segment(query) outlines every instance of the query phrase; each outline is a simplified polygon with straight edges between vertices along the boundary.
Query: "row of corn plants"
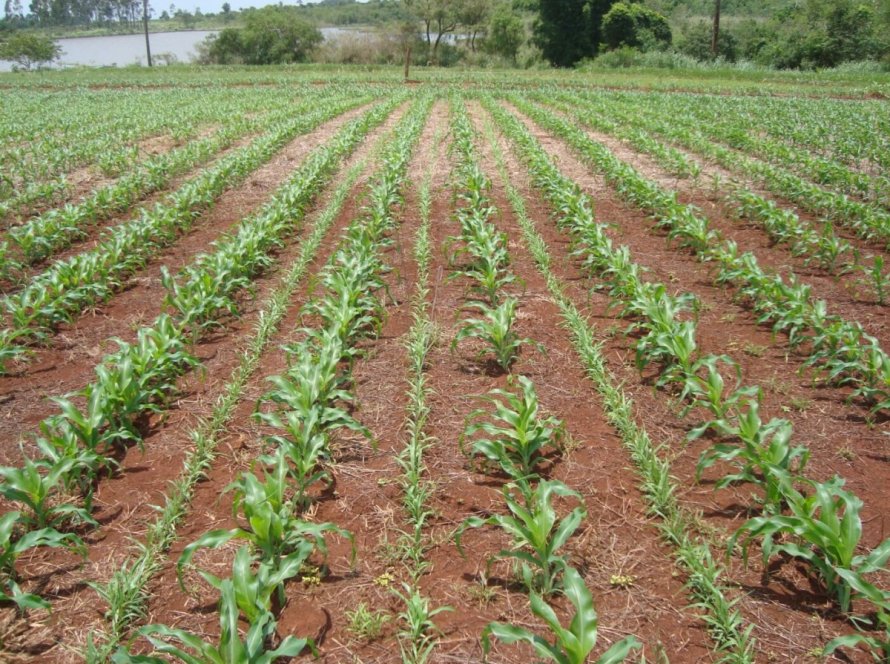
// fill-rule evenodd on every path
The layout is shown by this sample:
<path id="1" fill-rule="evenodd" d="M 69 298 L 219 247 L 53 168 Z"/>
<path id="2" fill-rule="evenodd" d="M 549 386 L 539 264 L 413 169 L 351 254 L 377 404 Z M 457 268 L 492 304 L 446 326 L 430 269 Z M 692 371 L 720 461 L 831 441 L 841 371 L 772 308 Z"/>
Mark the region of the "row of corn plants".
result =
<path id="1" fill-rule="evenodd" d="M 8 130 L 7 139 L 0 148 L 0 160 L 5 167 L 0 177 L 0 219 L 11 223 L 31 213 L 31 208 L 46 208 L 70 196 L 72 184 L 66 176 L 70 170 L 88 165 L 93 173 L 115 178 L 138 164 L 139 142 L 163 137 L 178 145 L 194 139 L 203 128 L 229 123 L 232 118 L 244 116 L 245 109 L 278 112 L 292 100 L 276 90 L 239 90 L 221 87 L 217 90 L 205 89 L 198 93 L 180 87 L 148 92 L 116 89 L 109 91 L 86 90 L 21 93 L 10 89 L 4 97 L 17 112 L 7 113 L 0 125 L 0 131 Z"/>
<path id="2" fill-rule="evenodd" d="M 677 495 L 679 490 L 671 474 L 671 467 L 661 447 L 653 445 L 646 432 L 635 423 L 633 406 L 608 371 L 593 329 L 565 292 L 565 285 L 551 270 L 552 258 L 547 244 L 536 230 L 534 221 L 528 216 L 522 196 L 510 183 L 503 154 L 498 153 L 499 167 L 526 242 L 554 300 L 559 307 L 576 349 L 589 377 L 603 398 L 606 416 L 619 432 L 635 463 L 651 514 L 657 518 L 662 535 L 674 548 L 677 563 L 687 576 L 687 586 L 694 600 L 693 606 L 703 612 L 702 617 L 725 661 L 753 663 L 755 643 L 736 606 L 737 600 L 731 600 L 724 578 L 725 570 L 711 550 L 708 540 L 695 534 L 699 530 L 697 516 L 678 503 Z M 531 134 L 511 115 L 486 97 L 482 102 L 510 140 L 526 165 L 532 178 L 553 209 L 559 226 L 563 228 L 588 227 L 594 235 L 597 224 L 593 219 L 592 204 L 576 183 L 563 176 Z M 629 258 L 625 248 L 618 248 L 614 254 Z M 498 152 L 493 128 L 489 127 L 490 139 Z M 635 270 L 627 260 L 628 267 L 618 270 L 628 272 Z"/>
<path id="3" fill-rule="evenodd" d="M 480 359 L 490 353 L 497 367 L 504 372 L 509 372 L 523 345 L 531 340 L 519 338 L 513 329 L 519 302 L 514 296 L 503 296 L 502 289 L 518 281 L 511 270 L 506 234 L 495 227 L 490 220 L 496 211 L 489 199 L 490 182 L 474 158 L 474 131 L 459 100 L 455 99 L 452 103 L 452 121 L 453 149 L 457 156 L 456 177 L 459 182 L 461 205 L 457 210 L 457 217 L 460 227 L 460 235 L 449 240 L 460 244 L 452 254 L 451 262 L 457 266 L 451 278 L 463 277 L 469 279 L 472 298 L 467 307 L 481 316 L 465 319 L 452 342 L 452 350 L 464 339 L 477 339 L 485 344 L 479 355 Z"/>
<path id="4" fill-rule="evenodd" d="M 877 616 L 874 622 L 857 615 L 850 618 L 856 625 L 887 630 L 889 594 L 872 585 L 865 576 L 881 570 L 890 556 L 890 538 L 867 554 L 855 555 L 862 537 L 861 500 L 843 488 L 844 481 L 837 477 L 825 482 L 814 481 L 803 474 L 810 452 L 805 446 L 793 445 L 791 423 L 781 418 L 763 422 L 759 415 L 759 387 L 743 385 L 738 371 L 735 385 L 728 387 L 717 368 L 717 361 L 731 363 L 730 358 L 707 356 L 688 366 L 678 365 L 682 370 L 675 378 L 682 388 L 681 399 L 685 401 L 684 415 L 698 407 L 708 412 L 711 419 L 694 427 L 689 436 L 692 440 L 711 430 L 719 440 L 699 457 L 697 475 L 717 463 L 734 466 L 734 472 L 724 475 L 715 484 L 720 488 L 747 482 L 760 487 L 763 497 L 757 506 L 762 515 L 744 524 L 730 540 L 730 551 L 735 540 L 742 537 L 744 553 L 753 539 L 763 538 L 764 569 L 772 556 L 783 554 L 809 562 L 815 578 L 836 601 L 839 609 L 847 614 L 854 597 L 869 603 Z M 569 226 L 586 264 L 601 273 L 612 285 L 612 294 L 621 293 L 628 278 L 615 279 L 615 254 L 627 253 L 614 251 L 603 227 L 596 224 L 583 194 L 551 169 L 536 174 L 536 184 L 544 189 L 556 209 L 569 212 L 561 221 Z M 824 651 L 833 652 L 837 647 L 863 642 L 879 652 L 887 652 L 887 640 L 864 634 L 855 634 L 830 642 Z M 636 271 L 625 257 L 617 262 L 629 275 Z M 792 539 L 774 545 L 774 539 L 783 535 Z M 529 136 L 525 134 L 523 143 L 528 146 Z M 669 348 L 679 343 L 670 340 Z"/>
<path id="5" fill-rule="evenodd" d="M 762 184 L 775 194 L 794 202 L 812 213 L 822 215 L 828 220 L 847 227 L 864 239 L 879 242 L 886 245 L 890 237 L 890 212 L 866 203 L 854 200 L 843 194 L 828 191 L 782 168 L 750 157 L 716 143 L 694 126 L 686 123 L 682 114 L 671 116 L 672 120 L 668 122 L 661 116 L 649 112 L 644 109 L 639 109 L 629 121 L 702 155 L 714 160 L 728 170 L 742 174 Z"/>
<path id="6" fill-rule="evenodd" d="M 148 585 L 162 567 L 163 557 L 175 540 L 177 528 L 188 513 L 197 486 L 213 463 L 220 438 L 231 422 L 231 418 L 249 380 L 256 372 L 261 358 L 292 304 L 292 299 L 348 196 L 366 162 L 360 162 L 346 174 L 323 212 L 318 216 L 308 237 L 301 245 L 300 254 L 281 284 L 262 307 L 253 335 L 240 362 L 222 391 L 210 416 L 190 431 L 188 437 L 196 442 L 185 460 L 179 477 L 172 485 L 157 519 L 148 526 L 144 542 L 137 542 L 134 553 L 119 566 L 106 583 L 93 583 L 92 587 L 108 607 L 105 615 L 106 629 L 91 638 L 85 654 L 87 662 L 104 662 L 128 634 L 136 622 L 144 620 L 149 596 L 147 591 Z"/>
<path id="7" fill-rule="evenodd" d="M 97 379 L 78 394 L 86 404 L 79 408 L 72 397 L 54 397 L 62 412 L 42 422 L 36 444 L 43 457 L 26 460 L 23 467 L 1 469 L 0 495 L 25 508 L 17 512 L 13 526 L 5 531 L 9 537 L 3 549 L 23 552 L 20 542 L 30 543 L 38 532 L 56 546 L 83 547 L 78 537 L 59 531 L 78 522 L 91 523 L 90 504 L 97 478 L 103 471 L 113 471 L 122 446 L 142 442 L 137 420 L 145 414 L 160 411 L 175 389 L 175 378 L 198 362 L 186 350 L 208 328 L 221 325 L 223 316 L 237 313 L 236 294 L 250 286 L 251 279 L 273 263 L 272 254 L 301 220 L 306 207 L 337 166 L 339 159 L 350 153 L 372 127 L 382 122 L 401 98 L 375 107 L 345 127 L 325 145 L 315 150 L 258 214 L 244 220 L 236 231 L 217 242 L 215 252 L 202 255 L 178 278 L 166 273 L 167 303 L 175 315 L 161 314 L 154 325 L 138 330 L 136 344 L 118 342 L 121 350 L 107 357 L 96 369 Z M 14 557 L 3 570 L 4 599 L 11 599 L 21 606 L 46 605 L 40 598 L 15 592 Z"/>
<path id="8" fill-rule="evenodd" d="M 276 614 L 286 602 L 285 583 L 299 576 L 304 583 L 319 583 L 324 570 L 312 563 L 327 557 L 327 536 L 354 537 L 332 523 L 316 523 L 306 517 L 317 485 L 331 482 L 332 434 L 342 428 L 358 431 L 370 438 L 372 433 L 348 413 L 355 396 L 349 390 L 352 366 L 359 353 L 358 341 L 378 331 L 384 311 L 382 275 L 386 269 L 379 252 L 389 243 L 386 234 L 396 224 L 391 212 L 398 201 L 410 154 L 429 109 L 429 99 L 420 99 L 392 134 L 393 143 L 385 149 L 379 174 L 369 187 L 370 199 L 362 215 L 352 223 L 319 279 L 324 293 L 304 306 L 303 316 L 319 319 L 319 326 L 298 331 L 302 341 L 283 347 L 288 357 L 288 372 L 268 378 L 274 388 L 262 398 L 255 417 L 277 433 L 263 437 L 269 452 L 258 459 L 259 472 L 244 472 L 229 488 L 234 494 L 234 507 L 244 527 L 210 531 L 185 548 L 177 564 L 180 574 L 202 547 L 217 548 L 236 538 L 248 543 L 236 552 L 231 579 L 220 579 L 202 570 L 199 575 L 222 593 L 219 606 L 221 631 L 216 643 L 203 641 L 191 634 L 162 625 L 149 625 L 138 630 L 159 651 L 188 662 L 203 658 L 213 661 L 273 661 L 280 656 L 295 656 L 308 646 L 315 651 L 312 641 L 289 636 L 276 643 L 275 635 Z M 115 661 L 146 661 L 121 651 L 116 654 Z M 238 633 L 239 616 L 249 625 L 244 641 Z M 176 642 L 195 652 L 185 652 Z"/>
<path id="9" fill-rule="evenodd" d="M 765 113 L 724 113 L 726 105 L 713 106 L 693 103 L 685 106 L 690 114 L 701 121 L 698 125 L 706 134 L 732 148 L 746 152 L 779 166 L 786 167 L 818 184 L 827 186 L 841 193 L 858 196 L 869 202 L 878 204 L 886 208 L 890 202 L 890 179 L 882 175 L 865 173 L 853 167 L 840 163 L 835 159 L 812 153 L 797 146 L 791 145 L 784 140 L 757 134 L 751 131 L 753 117 L 760 119 Z"/>
<path id="10" fill-rule="evenodd" d="M 424 457 L 433 440 L 426 431 L 430 410 L 428 400 L 432 391 L 428 383 L 426 372 L 430 352 L 437 342 L 438 329 L 430 317 L 428 297 L 430 292 L 429 282 L 432 248 L 430 240 L 431 188 L 432 173 L 437 161 L 437 153 L 427 162 L 425 176 L 419 186 L 418 203 L 421 223 L 415 236 L 413 255 L 418 269 L 411 306 L 413 321 L 405 342 L 409 365 L 407 418 L 405 422 L 406 446 L 395 459 L 402 471 L 398 481 L 402 494 L 402 505 L 409 529 L 402 535 L 399 548 L 410 581 L 402 583 L 402 590 L 393 590 L 403 607 L 398 616 L 401 626 L 398 635 L 401 661 L 412 664 L 423 664 L 429 660 L 436 646 L 437 634 L 433 617 L 452 608 L 445 606 L 434 608 L 420 586 L 420 578 L 431 569 L 426 555 L 432 545 L 426 528 L 428 521 L 434 514 L 429 502 L 436 488 L 429 479 Z M 443 137 L 441 131 L 433 138 L 433 146 L 439 146 Z"/>
<path id="11" fill-rule="evenodd" d="M 27 213 L 29 206 L 37 203 L 45 205 L 66 194 L 70 186 L 65 175 L 66 171 L 87 164 L 95 165 L 104 176 L 112 177 L 134 164 L 139 151 L 134 141 L 165 133 L 180 143 L 192 139 L 197 132 L 201 116 L 207 116 L 196 104 L 155 107 L 148 113 L 146 107 L 136 108 L 127 103 L 125 94 L 118 100 L 133 113 L 130 119 L 108 117 L 107 124 L 97 113 L 75 103 L 63 112 L 68 119 L 47 132 L 47 127 L 38 135 L 18 131 L 20 139 L 15 146 L 2 150 L 0 158 L 6 166 L 0 188 L 0 218 Z M 47 120 L 46 114 L 38 112 L 33 115 Z"/>
<path id="12" fill-rule="evenodd" d="M 467 518 L 455 532 L 454 539 L 460 551 L 466 530 L 493 526 L 511 538 L 511 546 L 497 553 L 494 558 L 512 560 L 518 577 L 529 593 L 531 613 L 546 624 L 551 640 L 523 627 L 497 622 L 489 623 L 482 632 L 483 650 L 487 657 L 494 637 L 507 644 L 528 643 L 539 657 L 562 664 L 583 664 L 596 647 L 598 620 L 592 596 L 581 575 L 561 551 L 587 515 L 581 495 L 560 481 L 540 478 L 539 468 L 546 455 L 561 452 L 564 426 L 556 417 L 542 415 L 534 384 L 527 376 L 518 375 L 510 390 L 494 390 L 484 398 L 492 407 L 479 409 L 470 414 L 460 444 L 470 459 L 481 459 L 481 470 L 495 476 L 506 476 L 508 480 L 501 491 L 509 513 Z M 492 210 L 487 194 L 491 183 L 480 169 L 474 155 L 476 134 L 468 120 L 462 102 L 454 102 L 453 137 L 458 159 L 457 171 L 464 203 L 457 214 L 463 231 L 467 229 L 466 220 L 490 215 Z M 620 662 L 641 645 L 635 637 L 627 637 L 609 647 L 598 662 Z M 547 599 L 557 593 L 562 594 L 575 610 L 568 625 L 562 624 Z M 567 499 L 579 503 L 565 516 L 558 516 L 556 501 Z M 500 301 L 501 297 L 486 291 L 485 296 Z M 504 263 L 509 259 L 504 245 Z"/>
<path id="13" fill-rule="evenodd" d="M 837 235 L 832 224 L 826 220 L 819 231 L 810 224 L 801 220 L 797 214 L 779 206 L 738 183 L 732 183 L 731 192 L 726 198 L 739 216 L 759 223 L 774 243 L 788 246 L 793 256 L 803 257 L 806 265 L 815 264 L 831 273 L 842 272 L 859 269 L 859 252 L 848 242 Z M 545 98 L 538 94 L 532 97 L 540 101 L 548 101 L 561 112 L 569 113 L 589 126 L 606 132 L 628 142 L 639 150 L 654 157 L 658 163 L 671 173 L 701 173 L 701 165 L 694 159 L 666 146 L 641 129 L 625 127 L 603 114 L 589 108 L 580 109 L 569 102 Z M 884 278 L 876 283 L 871 280 L 879 299 L 883 299 Z M 665 150 L 670 156 L 669 160 L 664 157 Z M 872 270 L 862 269 L 869 276 Z"/>
<path id="14" fill-rule="evenodd" d="M 230 145 L 241 136 L 255 127 L 251 121 L 237 120 L 207 138 L 189 143 L 170 152 L 151 158 L 139 168 L 120 178 L 113 184 L 96 190 L 79 202 L 50 210 L 8 230 L 8 237 L 19 251 L 25 264 L 30 265 L 49 257 L 87 235 L 86 228 L 130 208 L 135 203 L 146 196 L 167 186 L 173 178 L 199 165 Z M 12 265 L 0 264 L 0 272 L 9 273 Z M 15 259 L 7 255 L 5 263 Z"/>
<path id="15" fill-rule="evenodd" d="M 850 322 L 828 312 L 824 301 L 813 300 L 810 286 L 800 283 L 793 274 L 788 283 L 779 275 L 764 272 L 751 252 L 740 253 L 734 241 L 721 241 L 718 234 L 694 207 L 677 202 L 676 193 L 666 191 L 617 158 L 605 147 L 592 141 L 580 130 L 546 110 L 514 95 L 510 100 L 541 125 L 557 133 L 607 177 L 622 197 L 653 215 L 659 226 L 667 228 L 669 240 L 677 240 L 679 246 L 688 248 L 704 260 L 714 261 L 718 267 L 716 281 L 721 284 L 733 284 L 737 289 L 738 297 L 751 305 L 759 324 L 771 324 L 773 331 L 787 334 L 793 350 L 806 350 L 807 356 L 804 366 L 818 369 L 833 383 L 852 387 L 851 399 L 861 398 L 875 415 L 890 408 L 890 359 L 874 337 L 866 333 L 858 322 Z"/>
<path id="16" fill-rule="evenodd" d="M 718 113 L 722 110 L 727 114 L 757 120 L 748 126 L 757 126 L 763 134 L 791 144 L 808 152 L 850 165 L 854 169 L 868 171 L 870 166 L 890 167 L 890 157 L 886 154 L 890 142 L 886 135 L 888 120 L 885 107 L 881 102 L 864 100 L 854 103 L 844 100 L 826 98 L 820 99 L 797 97 L 776 98 L 764 97 L 714 97 L 703 95 L 686 95 L 684 99 L 688 108 L 698 115 L 698 107 L 711 107 Z M 670 104 L 674 95 L 668 95 L 659 102 Z"/>
<path id="17" fill-rule="evenodd" d="M 4 303 L 9 316 L 9 326 L 0 335 L 0 360 L 21 356 L 26 353 L 25 342 L 41 342 L 60 323 L 71 321 L 75 315 L 86 308 L 109 298 L 123 283 L 124 278 L 144 266 L 148 260 L 189 230 L 223 192 L 238 184 L 285 145 L 295 134 L 310 131 L 323 122 L 368 99 L 356 98 L 349 101 L 336 100 L 295 120 L 286 121 L 250 145 L 222 159 L 220 163 L 185 184 L 166 201 L 149 210 L 143 210 L 134 221 L 110 228 L 95 248 L 54 264 L 48 269 L 35 277 L 20 291 L 5 298 Z"/>

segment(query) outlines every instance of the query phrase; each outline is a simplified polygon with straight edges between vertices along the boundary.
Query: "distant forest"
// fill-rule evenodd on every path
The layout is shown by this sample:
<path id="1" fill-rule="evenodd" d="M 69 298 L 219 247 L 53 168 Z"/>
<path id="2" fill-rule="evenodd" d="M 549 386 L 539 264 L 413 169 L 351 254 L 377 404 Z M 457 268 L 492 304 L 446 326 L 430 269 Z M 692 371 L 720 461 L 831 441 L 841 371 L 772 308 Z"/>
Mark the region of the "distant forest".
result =
<path id="1" fill-rule="evenodd" d="M 464 53 L 483 52 L 486 42 L 508 45 L 494 47 L 495 54 L 521 54 L 526 67 L 544 59 L 562 67 L 614 53 L 633 63 L 635 54 L 649 55 L 648 62 L 675 56 L 697 60 L 741 61 L 774 68 L 820 68 L 864 60 L 890 69 L 890 0 L 721 0 L 721 28 L 716 50 L 712 41 L 712 21 L 716 0 L 409 0 L 326 0 L 309 4 L 299 0 L 283 4 L 314 26 L 380 26 L 388 30 L 415 21 L 429 45 L 429 33 L 444 32 L 470 36 L 471 44 L 446 47 L 441 58 L 438 53 L 431 60 L 442 65 L 460 61 Z M 122 30 L 138 28 L 143 16 L 143 0 L 5 0 L 5 18 L 0 21 L 0 40 L 4 30 L 104 28 Z M 238 27 L 253 9 L 233 11 L 226 2 L 221 13 L 192 13 L 175 8 L 175 0 L 149 0 L 149 12 L 158 29 L 206 27 Z M 576 52 L 554 56 L 552 50 L 568 43 L 583 45 Z"/>

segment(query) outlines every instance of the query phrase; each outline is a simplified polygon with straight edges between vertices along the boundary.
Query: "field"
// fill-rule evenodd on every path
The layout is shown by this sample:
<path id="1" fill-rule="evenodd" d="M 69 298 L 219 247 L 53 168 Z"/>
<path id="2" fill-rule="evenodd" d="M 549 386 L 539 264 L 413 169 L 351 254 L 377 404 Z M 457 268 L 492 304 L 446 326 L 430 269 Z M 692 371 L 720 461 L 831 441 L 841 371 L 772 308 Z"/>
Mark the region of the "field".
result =
<path id="1" fill-rule="evenodd" d="M 90 75 L 81 72 L 2 77 L 0 133 L 0 405 L 0 661 L 185 662 L 459 662 L 602 661 L 885 661 L 890 655 L 890 325 L 890 114 L 886 83 L 783 77 L 762 81 L 675 77 L 654 87 L 647 75 L 481 74 L 473 80 L 423 70 L 407 85 L 392 71 L 280 70 L 248 71 Z"/>

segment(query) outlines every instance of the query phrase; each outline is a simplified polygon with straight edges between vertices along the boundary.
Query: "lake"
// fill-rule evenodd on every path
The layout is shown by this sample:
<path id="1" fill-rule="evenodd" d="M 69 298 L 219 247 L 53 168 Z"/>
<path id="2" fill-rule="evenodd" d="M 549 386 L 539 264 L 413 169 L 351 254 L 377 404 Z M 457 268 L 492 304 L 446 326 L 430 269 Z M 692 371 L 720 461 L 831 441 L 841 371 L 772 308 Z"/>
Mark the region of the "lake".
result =
<path id="1" fill-rule="evenodd" d="M 135 64 L 145 64 L 146 58 L 144 34 L 86 37 L 59 39 L 55 41 L 63 50 L 57 66 L 123 66 Z M 190 62 L 194 57 L 197 44 L 216 31 L 177 31 L 149 33 L 153 59 L 162 54 L 170 54 L 180 62 Z M 325 27 L 320 29 L 325 38 L 335 38 L 350 31 L 341 28 Z M 12 63 L 0 60 L 0 71 L 10 71 Z"/>

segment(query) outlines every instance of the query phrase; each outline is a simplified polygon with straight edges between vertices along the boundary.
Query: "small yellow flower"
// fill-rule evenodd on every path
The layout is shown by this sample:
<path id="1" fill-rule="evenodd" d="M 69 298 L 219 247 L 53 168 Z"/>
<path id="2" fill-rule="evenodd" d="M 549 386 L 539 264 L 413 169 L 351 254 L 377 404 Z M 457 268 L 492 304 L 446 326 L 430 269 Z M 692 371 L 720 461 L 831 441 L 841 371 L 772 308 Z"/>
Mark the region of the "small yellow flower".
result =
<path id="1" fill-rule="evenodd" d="M 636 581 L 636 577 L 632 575 L 615 574 L 610 577 L 610 584 L 614 587 L 627 588 L 633 585 Z"/>
<path id="2" fill-rule="evenodd" d="M 395 579 L 393 575 L 388 572 L 385 572 L 374 579 L 374 584 L 384 588 L 388 587 Z"/>
<path id="3" fill-rule="evenodd" d="M 320 568 L 312 565 L 303 565 L 301 568 L 301 579 L 304 586 L 311 587 L 320 585 L 321 581 L 321 572 Z"/>

